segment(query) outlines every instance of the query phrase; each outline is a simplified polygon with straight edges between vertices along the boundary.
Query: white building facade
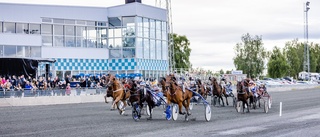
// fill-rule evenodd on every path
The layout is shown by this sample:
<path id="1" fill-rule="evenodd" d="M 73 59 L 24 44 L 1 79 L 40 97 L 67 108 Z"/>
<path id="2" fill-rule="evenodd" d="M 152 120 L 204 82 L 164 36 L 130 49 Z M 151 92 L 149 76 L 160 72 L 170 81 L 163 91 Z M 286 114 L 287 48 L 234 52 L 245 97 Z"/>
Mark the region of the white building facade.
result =
<path id="1" fill-rule="evenodd" d="M 135 2 L 117 6 L 104 8 L 100 7 L 59 6 L 53 5 L 7 4 L 9 3 L 0 3 L 0 57 L 9 58 L 49 58 L 57 61 L 50 65 L 50 72 L 54 75 L 61 77 L 66 75 L 91 74 L 116 73 L 120 74 L 125 73 L 141 73 L 146 77 L 157 77 L 165 75 L 168 70 L 168 41 L 167 18 L 167 10 Z M 45 64 L 40 64 L 38 74 L 45 74 Z"/>

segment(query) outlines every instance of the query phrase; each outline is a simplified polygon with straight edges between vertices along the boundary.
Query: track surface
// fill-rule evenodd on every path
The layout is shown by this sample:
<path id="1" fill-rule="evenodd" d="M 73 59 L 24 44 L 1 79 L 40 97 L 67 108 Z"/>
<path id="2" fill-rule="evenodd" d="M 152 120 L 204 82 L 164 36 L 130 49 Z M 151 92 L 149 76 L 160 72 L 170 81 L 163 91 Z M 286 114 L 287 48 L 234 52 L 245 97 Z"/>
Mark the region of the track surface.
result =
<path id="1" fill-rule="evenodd" d="M 194 136 L 198 137 L 219 136 L 242 136 L 253 137 L 257 136 L 268 137 L 272 136 L 276 137 L 309 136 L 320 136 L 320 89 L 310 89 L 304 91 L 300 90 L 270 93 L 273 99 L 272 107 L 267 114 L 263 112 L 262 108 L 257 109 L 245 114 L 237 113 L 235 109 L 231 106 L 221 107 L 212 107 L 212 116 L 211 121 L 206 122 L 204 116 L 204 108 L 202 104 L 194 106 L 189 122 L 184 121 L 184 116 L 180 115 L 177 121 L 166 121 L 163 114 L 164 109 L 161 107 L 154 109 L 153 116 L 153 120 L 146 120 L 147 116 L 144 114 L 139 122 L 135 122 L 131 116 L 131 108 L 127 106 L 126 116 L 119 115 L 118 111 L 110 111 L 110 104 L 100 103 L 71 104 L 65 105 L 36 106 L 28 107 L 0 107 L 0 136 L 57 136 L 61 137 L 68 136 L 101 136 L 105 137 L 134 136 L 140 137 L 147 136 L 157 136 L 161 137 L 170 136 Z M 283 103 L 282 117 L 279 116 L 279 101 Z M 229 101 L 232 106 L 230 97 Z"/>

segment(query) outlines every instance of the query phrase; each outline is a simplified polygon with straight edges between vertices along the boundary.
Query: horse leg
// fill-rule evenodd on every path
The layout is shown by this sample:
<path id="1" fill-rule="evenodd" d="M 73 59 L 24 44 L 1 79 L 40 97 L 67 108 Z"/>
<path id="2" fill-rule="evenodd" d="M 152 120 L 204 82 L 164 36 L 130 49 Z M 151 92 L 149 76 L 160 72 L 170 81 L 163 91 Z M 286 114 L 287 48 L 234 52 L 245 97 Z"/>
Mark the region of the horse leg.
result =
<path id="1" fill-rule="evenodd" d="M 122 113 L 121 115 L 123 115 L 125 111 L 125 109 L 127 105 L 127 100 L 122 100 L 122 101 L 124 104 L 122 108 L 121 107 Z"/>
<path id="2" fill-rule="evenodd" d="M 190 99 L 188 99 L 183 102 L 183 106 L 184 106 L 188 115 L 191 115 L 190 108 L 189 110 Z"/>
<path id="3" fill-rule="evenodd" d="M 221 94 L 219 97 L 220 101 L 221 100 L 223 108 L 225 105 Z"/>
<path id="4" fill-rule="evenodd" d="M 112 107 L 114 110 L 116 106 L 119 110 L 117 103 L 118 105 L 119 100 L 120 102 L 120 97 L 117 97 L 113 102 Z"/>
<path id="5" fill-rule="evenodd" d="M 249 107 L 248 107 L 247 108 L 247 113 L 251 112 L 249 111 Z M 248 103 L 246 100 L 245 104 L 247 104 L 247 107 L 248 105 Z M 244 110 L 243 109 L 243 111 L 244 111 Z"/>
<path id="6" fill-rule="evenodd" d="M 151 103 L 148 103 L 150 115 L 148 119 L 147 117 L 147 120 L 152 120 L 152 107 Z"/>
<path id="7" fill-rule="evenodd" d="M 179 110 L 179 114 L 184 115 L 185 115 L 185 112 L 182 112 L 182 106 L 183 102 L 181 101 L 178 102 Z"/>
<path id="8" fill-rule="evenodd" d="M 105 102 L 106 103 L 108 103 L 107 99 L 107 95 L 104 96 Z"/>
<path id="9" fill-rule="evenodd" d="M 225 95 L 226 103 L 228 107 L 229 104 L 227 99 L 227 95 Z"/>

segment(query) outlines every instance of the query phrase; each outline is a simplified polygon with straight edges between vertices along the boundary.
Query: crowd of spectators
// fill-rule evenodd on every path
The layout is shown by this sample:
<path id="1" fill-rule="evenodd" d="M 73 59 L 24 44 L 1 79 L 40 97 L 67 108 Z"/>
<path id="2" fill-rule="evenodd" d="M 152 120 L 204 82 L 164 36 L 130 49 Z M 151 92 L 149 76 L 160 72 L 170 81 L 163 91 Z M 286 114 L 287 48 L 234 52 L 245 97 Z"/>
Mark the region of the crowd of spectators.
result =
<path id="1" fill-rule="evenodd" d="M 81 89 L 90 88 L 102 88 L 106 86 L 106 76 L 104 75 L 101 77 L 82 77 L 78 79 L 78 82 L 76 79 L 72 78 L 68 75 L 67 74 L 65 78 L 54 77 L 54 78 L 49 77 L 46 79 L 47 78 L 41 76 L 36 79 L 37 78 L 27 77 L 23 76 L 25 75 L 15 76 L 17 75 L 14 75 L 10 76 L 0 76 L 0 98 L 1 96 L 18 97 L 23 97 L 27 90 L 31 97 L 32 96 L 51 96 L 60 95 L 65 96 L 65 95 L 69 96 L 71 94 L 71 90 L 73 89 L 77 90 L 77 95 L 79 95 L 81 91 L 80 92 Z M 71 83 L 77 83 L 72 87 L 71 88 Z"/>

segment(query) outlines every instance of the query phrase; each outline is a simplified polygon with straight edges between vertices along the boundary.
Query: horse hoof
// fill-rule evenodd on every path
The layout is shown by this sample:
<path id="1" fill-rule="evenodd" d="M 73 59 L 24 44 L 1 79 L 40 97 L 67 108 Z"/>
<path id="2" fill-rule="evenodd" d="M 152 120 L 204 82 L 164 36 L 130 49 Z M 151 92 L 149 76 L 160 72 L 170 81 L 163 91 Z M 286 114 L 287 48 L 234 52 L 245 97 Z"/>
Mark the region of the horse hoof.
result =
<path id="1" fill-rule="evenodd" d="M 147 120 L 152 120 L 152 118 L 147 118 Z"/>
<path id="2" fill-rule="evenodd" d="M 187 114 L 184 112 L 179 112 L 179 114 L 183 115 Z"/>

